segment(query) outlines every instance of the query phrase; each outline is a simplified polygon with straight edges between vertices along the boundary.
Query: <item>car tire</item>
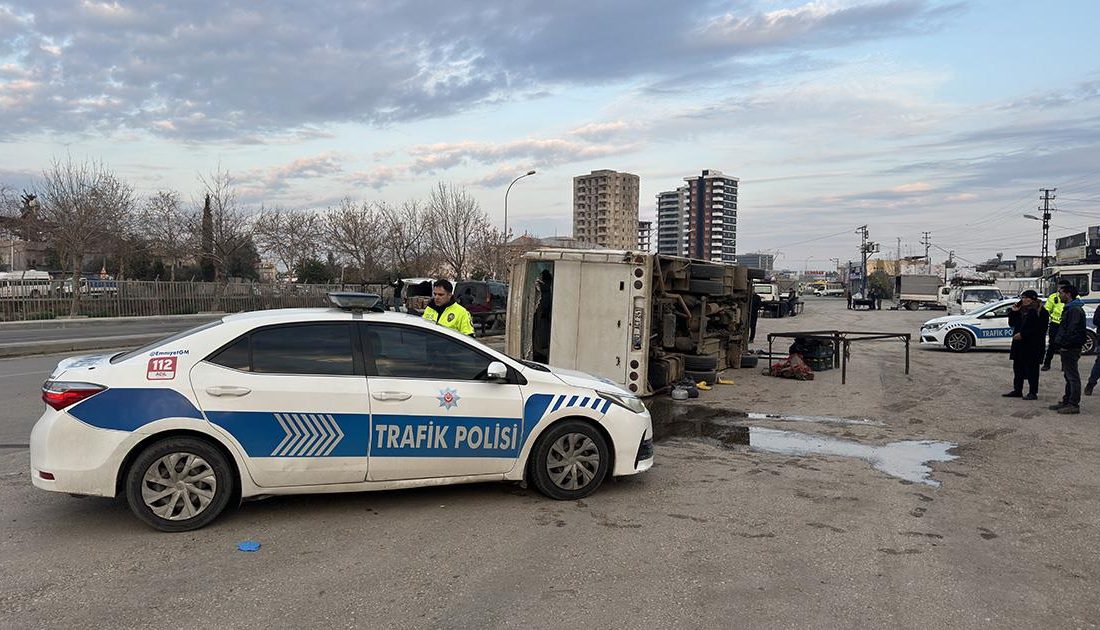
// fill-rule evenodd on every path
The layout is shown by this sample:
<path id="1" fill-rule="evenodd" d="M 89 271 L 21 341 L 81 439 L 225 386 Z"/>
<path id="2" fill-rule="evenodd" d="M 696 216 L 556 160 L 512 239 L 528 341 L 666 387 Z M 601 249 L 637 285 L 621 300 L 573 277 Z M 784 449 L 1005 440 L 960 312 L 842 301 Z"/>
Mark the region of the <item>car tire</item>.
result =
<path id="1" fill-rule="evenodd" d="M 226 508 L 236 490 L 236 475 L 221 451 L 206 441 L 189 437 L 176 437 L 158 441 L 146 447 L 134 460 L 127 471 L 125 481 L 126 499 L 132 512 L 141 520 L 155 529 L 166 532 L 180 532 L 198 529 L 210 523 Z"/>
<path id="2" fill-rule="evenodd" d="M 945 337 L 944 345 L 947 349 L 953 352 L 960 353 L 968 351 L 974 344 L 974 340 L 971 334 L 965 330 L 961 329 L 949 331 Z"/>
<path id="3" fill-rule="evenodd" d="M 538 491 L 548 497 L 557 500 L 576 500 L 588 496 L 600 486 L 609 472 L 611 461 L 609 445 L 600 432 L 589 423 L 579 420 L 566 420 L 552 426 L 541 435 L 533 448 L 529 472 L 529 477 Z"/>
<path id="4" fill-rule="evenodd" d="M 1097 351 L 1097 336 L 1095 333 L 1086 330 L 1086 338 L 1084 346 L 1082 348 L 1082 354 L 1091 354 Z"/>
<path id="5" fill-rule="evenodd" d="M 689 291 L 692 293 L 697 293 L 711 295 L 721 295 L 725 293 L 725 289 L 722 282 L 711 280 L 693 280 L 689 281 Z"/>
<path id="6" fill-rule="evenodd" d="M 698 372 L 716 370 L 718 366 L 718 357 L 715 355 L 685 355 L 683 357 L 684 366 L 686 370 Z"/>
<path id="7" fill-rule="evenodd" d="M 693 279 L 709 279 L 722 278 L 725 272 L 725 268 L 720 265 L 712 264 L 694 263 L 690 265 L 690 277 Z"/>
<path id="8" fill-rule="evenodd" d="M 690 379 L 693 383 L 704 382 L 708 385 L 714 385 L 717 380 L 717 371 L 715 370 L 699 371 L 685 370 L 685 378 Z"/>

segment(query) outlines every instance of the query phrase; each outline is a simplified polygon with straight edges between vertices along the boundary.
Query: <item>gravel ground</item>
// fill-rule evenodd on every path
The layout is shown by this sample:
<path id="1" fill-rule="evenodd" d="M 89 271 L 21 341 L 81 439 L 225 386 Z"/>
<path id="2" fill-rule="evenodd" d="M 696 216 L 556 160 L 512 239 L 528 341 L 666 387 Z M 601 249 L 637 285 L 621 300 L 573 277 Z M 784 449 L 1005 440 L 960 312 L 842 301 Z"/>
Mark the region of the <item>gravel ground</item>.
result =
<path id="1" fill-rule="evenodd" d="M 841 386 L 839 370 L 820 373 L 813 382 L 792 382 L 764 376 L 757 370 L 730 370 L 734 385 L 721 385 L 689 404 L 655 400 L 651 406 L 667 437 L 658 444 L 656 466 L 648 473 L 609 484 L 585 501 L 555 502 L 516 486 L 494 484 L 331 496 L 278 498 L 249 503 L 198 532 L 170 535 L 147 530 L 117 502 L 74 498 L 34 490 L 28 481 L 26 449 L 0 448 L 0 628 L 80 627 L 494 627 L 715 627 L 1094 628 L 1100 621 L 1100 464 L 1100 398 L 1087 399 L 1080 416 L 1060 416 L 1046 410 L 1060 395 L 1061 375 L 1043 372 L 1039 402 L 1001 399 L 1012 373 L 1006 352 L 957 354 L 914 346 L 911 375 L 904 375 L 902 344 L 881 342 L 853 346 L 848 383 Z M 855 456 L 772 454 L 710 430 L 716 426 L 743 437 L 733 426 L 775 429 L 842 441 L 853 452 L 909 440 L 951 441 L 956 460 L 931 463 L 927 484 L 904 481 Z M 936 312 L 849 312 L 839 300 L 809 300 L 802 317 L 761 321 L 759 335 L 784 330 L 844 329 L 910 332 Z M 848 418 L 855 423 L 748 418 L 744 412 Z M 257 554 L 235 551 L 244 539 L 262 542 Z"/>

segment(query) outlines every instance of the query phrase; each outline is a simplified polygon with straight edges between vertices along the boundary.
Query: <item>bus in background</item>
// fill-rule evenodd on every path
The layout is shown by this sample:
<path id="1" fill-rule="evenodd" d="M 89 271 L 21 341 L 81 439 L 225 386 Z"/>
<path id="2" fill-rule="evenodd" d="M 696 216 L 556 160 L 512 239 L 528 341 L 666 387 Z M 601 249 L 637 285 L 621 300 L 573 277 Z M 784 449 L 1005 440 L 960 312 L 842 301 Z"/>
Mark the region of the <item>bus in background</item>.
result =
<path id="1" fill-rule="evenodd" d="M 0 272 L 0 298 L 20 298 L 25 297 L 36 298 L 49 296 L 51 292 L 51 282 L 50 275 L 44 271 L 27 270 L 23 271 Z"/>

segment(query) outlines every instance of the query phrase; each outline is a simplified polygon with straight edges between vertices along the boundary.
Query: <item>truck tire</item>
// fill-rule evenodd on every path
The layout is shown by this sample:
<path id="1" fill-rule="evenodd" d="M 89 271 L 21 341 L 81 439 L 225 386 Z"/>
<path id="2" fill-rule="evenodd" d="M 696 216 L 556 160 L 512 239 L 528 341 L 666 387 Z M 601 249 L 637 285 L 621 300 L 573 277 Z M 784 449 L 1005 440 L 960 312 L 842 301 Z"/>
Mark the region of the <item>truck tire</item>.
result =
<path id="1" fill-rule="evenodd" d="M 724 277 L 724 266 L 713 264 L 694 263 L 690 265 L 690 277 L 693 279 L 712 279 Z"/>
<path id="2" fill-rule="evenodd" d="M 685 378 L 690 379 L 693 383 L 704 382 L 708 385 L 714 385 L 717 380 L 717 371 L 713 370 L 703 371 L 697 371 L 685 370 Z"/>
<path id="3" fill-rule="evenodd" d="M 753 368 L 757 367 L 759 359 L 756 355 L 742 355 L 740 362 L 740 368 Z"/>
<path id="4" fill-rule="evenodd" d="M 722 295 L 726 292 L 722 282 L 711 280 L 693 280 L 689 281 L 689 291 L 692 293 L 697 293 L 711 295 Z"/>
<path id="5" fill-rule="evenodd" d="M 717 369 L 718 365 L 718 357 L 714 355 L 690 355 L 684 354 L 683 359 L 684 365 L 686 370 L 703 372 Z"/>
<path id="6" fill-rule="evenodd" d="M 910 301 L 904 303 L 904 307 L 906 310 L 913 311 L 918 310 L 920 304 Z"/>

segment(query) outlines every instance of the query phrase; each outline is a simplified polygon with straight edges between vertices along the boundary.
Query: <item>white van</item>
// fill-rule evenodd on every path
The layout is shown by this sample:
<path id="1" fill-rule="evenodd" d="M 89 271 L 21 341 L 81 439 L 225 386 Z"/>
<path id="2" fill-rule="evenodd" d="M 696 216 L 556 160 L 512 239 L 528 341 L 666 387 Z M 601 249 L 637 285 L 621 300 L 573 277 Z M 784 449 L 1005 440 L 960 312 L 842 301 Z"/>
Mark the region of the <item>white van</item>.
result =
<path id="1" fill-rule="evenodd" d="M 28 271 L 0 272 L 0 298 L 10 298 L 27 297 L 36 298 L 48 296 L 51 292 L 51 282 L 49 274 L 44 271 L 26 270 Z"/>
<path id="2" fill-rule="evenodd" d="M 994 285 L 977 285 L 975 286 L 964 286 L 954 287 L 950 294 L 948 304 L 948 314 L 953 315 L 959 315 L 967 313 L 990 303 L 1005 299 L 1001 289 Z"/>

